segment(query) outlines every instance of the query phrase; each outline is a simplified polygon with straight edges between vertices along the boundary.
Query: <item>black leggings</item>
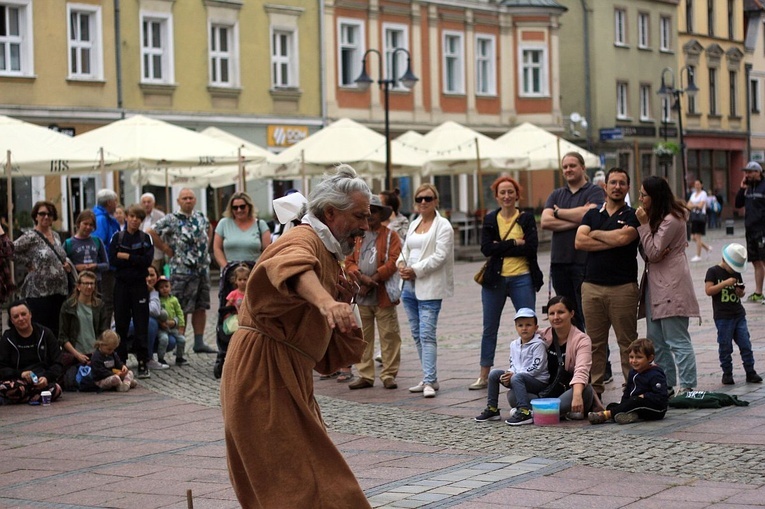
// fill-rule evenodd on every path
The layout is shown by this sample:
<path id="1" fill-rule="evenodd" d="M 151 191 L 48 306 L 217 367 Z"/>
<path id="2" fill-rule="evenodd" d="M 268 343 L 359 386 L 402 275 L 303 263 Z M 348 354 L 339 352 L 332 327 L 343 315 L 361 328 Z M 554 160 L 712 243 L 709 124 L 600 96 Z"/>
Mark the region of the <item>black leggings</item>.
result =
<path id="1" fill-rule="evenodd" d="M 61 307 L 66 299 L 65 295 L 54 294 L 49 296 L 39 297 L 32 297 L 26 298 L 32 317 L 32 321 L 42 325 L 51 329 L 55 337 L 58 337 L 59 329 L 59 316 Z"/>
<path id="2" fill-rule="evenodd" d="M 128 336 L 131 317 L 134 325 L 134 331 L 132 349 L 138 361 L 146 361 L 150 360 L 148 348 L 149 294 L 146 282 L 141 280 L 134 282 L 117 281 L 114 291 L 114 304 L 115 326 L 116 331 L 120 337 L 121 341 L 117 352 L 123 362 L 127 362 L 128 346 Z"/>
<path id="3" fill-rule="evenodd" d="M 635 412 L 643 420 L 659 420 L 663 419 L 667 411 L 667 407 L 653 403 L 645 398 L 632 397 L 629 399 L 619 403 L 612 403 L 607 406 L 607 410 L 611 411 L 613 417 L 618 413 Z"/>

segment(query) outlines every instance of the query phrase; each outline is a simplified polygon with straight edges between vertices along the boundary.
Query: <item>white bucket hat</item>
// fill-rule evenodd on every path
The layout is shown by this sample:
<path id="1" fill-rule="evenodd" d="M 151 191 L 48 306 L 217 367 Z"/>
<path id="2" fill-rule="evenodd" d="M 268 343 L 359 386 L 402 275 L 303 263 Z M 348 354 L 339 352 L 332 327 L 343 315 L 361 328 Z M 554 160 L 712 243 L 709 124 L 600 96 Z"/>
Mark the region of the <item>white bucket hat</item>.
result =
<path id="1" fill-rule="evenodd" d="M 745 247 L 737 243 L 731 243 L 723 248 L 722 255 L 723 260 L 736 272 L 742 273 L 746 270 L 747 256 L 747 251 Z"/>

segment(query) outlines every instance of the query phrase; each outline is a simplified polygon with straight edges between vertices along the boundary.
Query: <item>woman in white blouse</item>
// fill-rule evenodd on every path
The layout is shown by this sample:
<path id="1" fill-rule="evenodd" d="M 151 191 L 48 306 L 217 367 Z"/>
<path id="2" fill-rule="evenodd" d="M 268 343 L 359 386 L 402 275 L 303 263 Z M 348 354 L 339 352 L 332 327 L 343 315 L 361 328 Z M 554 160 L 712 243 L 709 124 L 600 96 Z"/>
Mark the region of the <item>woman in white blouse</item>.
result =
<path id="1" fill-rule="evenodd" d="M 423 184 L 415 191 L 415 208 L 419 216 L 410 225 L 397 265 L 404 284 L 401 300 L 408 316 L 412 334 L 418 353 L 423 371 L 423 380 L 416 386 L 409 388 L 409 392 L 422 393 L 425 398 L 434 398 L 439 387 L 437 379 L 437 345 L 436 326 L 443 299 L 453 295 L 454 235 L 450 221 L 438 213 L 438 190 L 431 184 Z"/>

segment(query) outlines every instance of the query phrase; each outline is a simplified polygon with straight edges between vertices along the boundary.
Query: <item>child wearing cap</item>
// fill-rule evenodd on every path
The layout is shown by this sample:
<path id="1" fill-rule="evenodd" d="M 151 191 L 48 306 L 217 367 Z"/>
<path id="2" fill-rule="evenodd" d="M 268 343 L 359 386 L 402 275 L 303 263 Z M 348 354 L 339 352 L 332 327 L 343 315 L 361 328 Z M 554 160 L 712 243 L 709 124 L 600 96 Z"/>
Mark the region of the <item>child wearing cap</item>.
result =
<path id="1" fill-rule="evenodd" d="M 712 298 L 713 316 L 718 333 L 718 352 L 720 364 L 723 372 L 721 384 L 734 385 L 732 357 L 734 340 L 738 346 L 746 375 L 746 383 L 761 383 L 763 378 L 754 370 L 754 360 L 745 312 L 741 300 L 746 293 L 741 274 L 746 268 L 747 252 L 745 247 L 735 242 L 724 247 L 722 251 L 722 262 L 708 269 L 705 278 L 705 293 Z"/>
<path id="2" fill-rule="evenodd" d="M 507 370 L 495 369 L 489 373 L 488 382 L 488 403 L 486 409 L 478 416 L 474 418 L 476 422 L 495 421 L 502 419 L 498 408 L 499 386 L 501 384 L 509 389 L 508 400 L 515 399 L 515 410 L 505 422 L 509 425 L 520 425 L 533 423 L 532 418 L 529 393 L 536 394 L 547 386 L 549 381 L 549 376 L 546 344 L 538 333 L 538 323 L 536 313 L 531 308 L 522 308 L 517 311 L 514 320 L 519 337 L 510 344 L 510 365 Z"/>
<path id="3" fill-rule="evenodd" d="M 613 420 L 619 424 L 628 424 L 641 420 L 660 420 L 665 416 L 668 405 L 668 393 L 666 376 L 663 370 L 654 363 L 655 353 L 655 348 L 652 341 L 646 338 L 639 338 L 631 343 L 627 349 L 629 357 L 630 370 L 625 388 L 620 403 L 610 403 L 605 411 L 589 412 L 588 419 L 591 424 L 600 424 Z"/>

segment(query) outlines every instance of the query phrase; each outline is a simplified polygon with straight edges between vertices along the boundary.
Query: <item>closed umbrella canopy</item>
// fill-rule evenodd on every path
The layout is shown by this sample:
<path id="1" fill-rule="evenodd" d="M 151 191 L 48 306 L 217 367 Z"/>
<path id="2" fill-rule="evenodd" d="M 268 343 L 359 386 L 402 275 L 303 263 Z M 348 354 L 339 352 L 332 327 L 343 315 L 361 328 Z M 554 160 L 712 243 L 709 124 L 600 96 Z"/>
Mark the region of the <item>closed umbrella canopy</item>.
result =
<path id="1" fill-rule="evenodd" d="M 507 132 L 495 141 L 510 148 L 520 157 L 527 157 L 529 161 L 529 170 L 547 170 L 552 169 L 557 170 L 560 166 L 560 160 L 565 153 L 572 152 L 579 152 L 584 158 L 586 167 L 600 167 L 600 160 L 598 156 L 541 128 L 530 123 L 524 123 Z"/>
<path id="2" fill-rule="evenodd" d="M 518 156 L 513 150 L 478 132 L 452 121 L 447 121 L 426 134 L 416 144 L 417 148 L 427 150 L 426 161 L 423 168 L 423 175 L 472 173 L 479 169 L 478 162 L 482 172 L 499 172 L 512 170 L 525 169 L 528 164 L 527 158 Z"/>
<path id="3" fill-rule="evenodd" d="M 275 172 L 277 176 L 295 176 L 301 174 L 301 165 L 305 164 L 305 173 L 309 175 L 319 174 L 340 163 L 345 163 L 354 167 L 363 176 L 383 176 L 385 171 L 385 137 L 378 133 L 350 119 L 340 119 L 303 140 L 270 159 L 268 164 Z M 423 159 L 413 151 L 392 144 L 392 165 L 396 171 L 417 171 Z"/>
<path id="4" fill-rule="evenodd" d="M 174 167 L 211 167 L 225 165 L 237 165 L 239 161 L 238 146 L 165 122 L 140 115 L 132 117 L 112 123 L 80 135 L 77 138 L 103 148 L 107 154 L 114 154 L 120 157 L 119 169 L 159 168 Z M 242 154 L 246 161 L 263 161 L 265 157 L 243 149 Z"/>
<path id="5" fill-rule="evenodd" d="M 84 174 L 97 172 L 100 163 L 99 146 L 88 143 L 40 126 L 5 116 L 0 116 L 0 159 L 5 169 L 9 151 L 11 164 L 12 176 L 66 175 L 75 173 Z M 114 162 L 115 157 L 107 158 L 106 163 Z"/>

